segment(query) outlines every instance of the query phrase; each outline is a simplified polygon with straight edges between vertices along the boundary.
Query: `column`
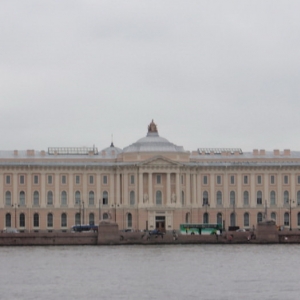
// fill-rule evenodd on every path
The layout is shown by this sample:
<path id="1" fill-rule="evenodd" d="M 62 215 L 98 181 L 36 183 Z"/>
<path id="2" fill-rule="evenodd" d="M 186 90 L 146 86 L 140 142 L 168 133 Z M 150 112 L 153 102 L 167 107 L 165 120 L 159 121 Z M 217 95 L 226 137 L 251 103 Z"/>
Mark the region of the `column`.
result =
<path id="1" fill-rule="evenodd" d="M 167 206 L 170 206 L 171 204 L 171 181 L 170 179 L 171 175 L 168 171 L 166 175 L 167 177 L 166 183 L 167 187 L 166 186 L 167 190 Z"/>
<path id="2" fill-rule="evenodd" d="M 128 205 L 128 175 L 127 171 L 124 172 L 123 189 L 124 205 Z"/>
<path id="3" fill-rule="evenodd" d="M 139 195 L 137 201 L 138 204 L 142 204 L 144 203 L 143 198 L 143 172 L 140 170 L 139 169 L 138 179 Z"/>
<path id="4" fill-rule="evenodd" d="M 117 172 L 116 177 L 116 203 L 120 204 L 118 203 L 122 202 L 120 200 L 120 174 L 121 173 Z"/>
<path id="5" fill-rule="evenodd" d="M 148 175 L 148 187 L 149 199 L 149 203 L 153 205 L 153 204 L 155 201 L 153 199 L 153 194 L 152 179 L 152 172 L 149 172 Z"/>
<path id="6" fill-rule="evenodd" d="M 181 203 L 180 187 L 180 174 L 179 169 L 176 173 L 176 205 L 179 205 L 180 207 Z"/>
<path id="7" fill-rule="evenodd" d="M 188 170 L 186 173 L 186 204 L 189 205 L 190 205 L 191 201 L 191 190 L 190 177 L 190 173 Z"/>

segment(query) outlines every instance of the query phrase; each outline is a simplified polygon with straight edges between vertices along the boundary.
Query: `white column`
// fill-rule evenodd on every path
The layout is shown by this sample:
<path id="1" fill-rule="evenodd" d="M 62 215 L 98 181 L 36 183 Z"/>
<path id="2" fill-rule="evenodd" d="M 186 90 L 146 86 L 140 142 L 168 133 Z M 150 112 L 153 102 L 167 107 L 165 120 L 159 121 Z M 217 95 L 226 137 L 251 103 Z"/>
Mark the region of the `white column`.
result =
<path id="1" fill-rule="evenodd" d="M 116 175 L 117 176 L 116 181 L 116 203 L 120 203 L 121 202 L 120 199 L 120 174 L 118 171 Z"/>
<path id="2" fill-rule="evenodd" d="M 139 170 L 138 179 L 139 195 L 137 201 L 138 204 L 143 204 L 143 171 Z"/>
<path id="3" fill-rule="evenodd" d="M 180 172 L 179 169 L 176 173 L 176 205 L 179 205 L 180 207 L 181 203 L 181 199 L 180 184 Z"/>
<path id="4" fill-rule="evenodd" d="M 190 175 L 190 173 L 188 170 L 186 173 L 186 204 L 189 205 L 190 205 L 191 201 L 190 197 L 191 193 Z"/>
<path id="5" fill-rule="evenodd" d="M 149 172 L 148 175 L 148 187 L 149 199 L 149 203 L 152 204 L 155 202 L 153 198 L 153 194 L 152 179 L 152 172 Z"/>
<path id="6" fill-rule="evenodd" d="M 123 184 L 124 182 L 123 189 L 124 205 L 128 205 L 128 174 L 126 170 L 124 173 L 124 177 Z"/>

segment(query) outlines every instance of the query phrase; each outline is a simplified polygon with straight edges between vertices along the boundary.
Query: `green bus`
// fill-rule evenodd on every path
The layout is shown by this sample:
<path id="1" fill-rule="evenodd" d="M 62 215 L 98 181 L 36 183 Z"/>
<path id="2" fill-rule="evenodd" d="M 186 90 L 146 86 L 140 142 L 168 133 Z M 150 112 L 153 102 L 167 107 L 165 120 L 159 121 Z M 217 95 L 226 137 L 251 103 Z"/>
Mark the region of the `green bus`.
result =
<path id="1" fill-rule="evenodd" d="M 217 234 L 221 234 L 223 229 L 222 224 L 214 223 L 216 224 L 199 224 L 191 223 L 187 223 L 185 224 L 180 224 L 180 233 L 184 235 L 204 235 Z"/>

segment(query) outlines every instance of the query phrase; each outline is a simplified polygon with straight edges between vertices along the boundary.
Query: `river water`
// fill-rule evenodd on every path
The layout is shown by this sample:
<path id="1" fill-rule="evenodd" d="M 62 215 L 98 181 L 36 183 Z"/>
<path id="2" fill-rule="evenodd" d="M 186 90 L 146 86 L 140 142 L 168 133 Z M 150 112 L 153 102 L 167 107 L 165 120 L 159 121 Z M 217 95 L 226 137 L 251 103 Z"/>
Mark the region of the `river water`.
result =
<path id="1" fill-rule="evenodd" d="M 276 299 L 293 300 L 300 299 L 300 245 L 150 245 L 145 246 L 67 246 L 27 247 L 0 247 L 0 265 L 1 269 L 0 292 L 0 299 L 6 300 L 19 299 L 193 299 L 264 299 Z"/>

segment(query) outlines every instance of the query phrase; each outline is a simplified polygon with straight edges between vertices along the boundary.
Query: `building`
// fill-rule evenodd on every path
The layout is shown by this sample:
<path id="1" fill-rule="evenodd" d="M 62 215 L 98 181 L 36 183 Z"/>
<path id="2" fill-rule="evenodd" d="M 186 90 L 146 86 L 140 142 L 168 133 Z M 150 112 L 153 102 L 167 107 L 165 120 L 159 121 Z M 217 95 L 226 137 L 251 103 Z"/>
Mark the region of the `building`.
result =
<path id="1" fill-rule="evenodd" d="M 196 151 L 189 152 L 159 136 L 156 124 L 152 121 L 148 127 L 147 135 L 122 150 L 113 145 L 100 151 L 96 148 L 48 148 L 48 151 L 0 151 L 0 221 L 2 227 L 16 227 L 22 231 L 51 231 L 56 230 L 65 231 L 75 224 L 97 223 L 101 220 L 111 220 L 116 222 L 120 229 L 149 230 L 156 228 L 167 230 L 177 230 L 180 223 L 222 223 L 225 227 L 232 226 L 251 228 L 266 217 L 274 219 L 278 225 L 283 225 L 289 228 L 300 228 L 300 153 L 288 150 L 268 152 L 264 150 L 255 150 L 246 154 L 240 149 L 220 149 L 200 148 Z"/>

